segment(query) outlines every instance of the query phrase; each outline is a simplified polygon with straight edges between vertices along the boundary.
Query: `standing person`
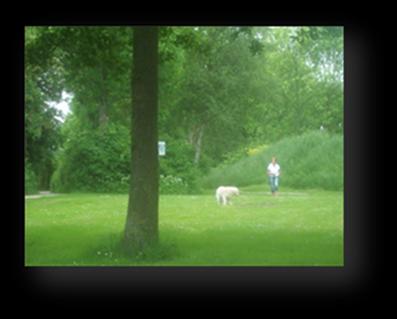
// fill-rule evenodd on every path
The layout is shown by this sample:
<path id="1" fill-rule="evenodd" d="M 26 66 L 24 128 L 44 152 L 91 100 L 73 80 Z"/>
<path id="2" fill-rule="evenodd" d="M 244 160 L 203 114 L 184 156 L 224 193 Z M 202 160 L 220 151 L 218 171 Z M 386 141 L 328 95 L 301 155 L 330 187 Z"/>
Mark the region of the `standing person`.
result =
<path id="1" fill-rule="evenodd" d="M 281 166 L 277 163 L 275 155 L 274 157 L 273 155 L 271 163 L 268 165 L 267 169 L 267 173 L 269 177 L 269 181 L 271 190 L 273 196 L 275 196 L 278 189 L 279 183 L 279 177 L 281 173 L 280 167 Z"/>

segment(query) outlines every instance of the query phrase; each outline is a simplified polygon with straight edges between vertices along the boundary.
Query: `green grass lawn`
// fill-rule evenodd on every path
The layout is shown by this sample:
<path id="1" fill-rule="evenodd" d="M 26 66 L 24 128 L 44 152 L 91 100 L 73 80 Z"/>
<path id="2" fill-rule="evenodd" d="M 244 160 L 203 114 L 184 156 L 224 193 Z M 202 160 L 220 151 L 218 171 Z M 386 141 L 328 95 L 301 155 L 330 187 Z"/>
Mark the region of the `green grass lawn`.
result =
<path id="1" fill-rule="evenodd" d="M 217 266 L 343 266 L 343 192 L 282 189 L 279 197 L 271 197 L 269 193 L 264 193 L 264 186 L 253 186 L 242 189 L 242 195 L 234 199 L 233 205 L 225 207 L 218 206 L 212 193 L 201 195 L 161 195 L 160 200 L 160 239 L 165 251 L 159 250 L 156 257 L 143 260 L 127 258 L 118 253 L 116 247 L 123 229 L 126 217 L 127 195 L 87 194 L 72 194 L 26 200 L 25 219 L 25 265 L 30 266 L 58 266 L 118 265 Z"/>

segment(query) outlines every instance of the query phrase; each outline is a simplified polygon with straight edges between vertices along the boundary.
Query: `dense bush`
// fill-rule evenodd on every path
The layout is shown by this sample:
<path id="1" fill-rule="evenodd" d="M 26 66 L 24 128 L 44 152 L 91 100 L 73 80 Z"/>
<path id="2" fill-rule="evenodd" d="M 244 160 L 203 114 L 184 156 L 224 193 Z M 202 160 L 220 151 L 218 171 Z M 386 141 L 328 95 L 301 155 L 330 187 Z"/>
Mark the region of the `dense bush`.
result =
<path id="1" fill-rule="evenodd" d="M 33 170 L 32 169 L 31 164 L 27 161 L 25 161 L 24 173 L 25 187 L 25 194 L 34 194 L 38 192 L 38 183 L 37 178 Z"/>
<path id="2" fill-rule="evenodd" d="M 97 130 L 90 130 L 79 127 L 77 124 L 72 124 L 76 126 L 68 130 L 68 138 L 58 155 L 57 162 L 57 169 L 54 174 L 51 181 L 51 190 L 60 192 L 81 191 L 106 192 L 127 192 L 129 184 L 130 160 L 130 137 L 128 129 L 123 126 L 119 125 L 108 124 L 104 127 Z"/>
<path id="3" fill-rule="evenodd" d="M 168 176 L 160 175 L 160 193 L 163 194 L 180 194 L 187 193 L 188 191 L 188 183 L 184 182 L 182 178 L 169 175 Z"/>
<path id="4" fill-rule="evenodd" d="M 62 149 L 57 154 L 57 168 L 51 179 L 51 190 L 58 192 L 77 192 L 81 191 L 106 192 L 128 192 L 130 177 L 130 139 L 129 130 L 121 125 L 109 124 L 101 129 L 84 128 L 74 119 L 65 125 L 64 134 L 67 138 Z M 193 162 L 194 154 L 191 145 L 181 140 L 165 138 L 167 148 L 166 155 L 159 158 L 160 172 L 160 192 L 164 194 L 184 194 L 198 191 L 196 183 L 200 170 Z"/>
<path id="5" fill-rule="evenodd" d="M 181 140 L 176 140 L 168 139 L 166 142 L 166 155 L 160 158 L 160 193 L 167 194 L 180 194 L 196 192 L 198 191 L 197 186 L 197 179 L 200 173 L 200 169 L 193 163 L 194 153 L 191 145 Z"/>
<path id="6" fill-rule="evenodd" d="M 200 185 L 205 188 L 212 188 L 224 184 L 231 184 L 239 186 L 267 183 L 266 169 L 268 164 L 271 160 L 272 154 L 277 157 L 282 170 L 281 185 L 296 188 L 317 188 L 331 190 L 343 190 L 343 135 L 331 135 L 325 132 L 313 131 L 301 135 L 283 139 L 260 152 L 254 155 L 246 157 L 232 164 L 225 164 L 211 170 L 209 174 L 200 180 Z"/>

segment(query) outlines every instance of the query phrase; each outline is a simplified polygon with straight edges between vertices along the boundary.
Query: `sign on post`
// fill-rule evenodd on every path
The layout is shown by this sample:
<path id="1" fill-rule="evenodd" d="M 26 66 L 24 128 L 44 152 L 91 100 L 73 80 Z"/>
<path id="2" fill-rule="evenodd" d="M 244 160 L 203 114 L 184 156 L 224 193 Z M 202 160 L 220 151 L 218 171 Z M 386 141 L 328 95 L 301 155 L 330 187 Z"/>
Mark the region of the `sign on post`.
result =
<path id="1" fill-rule="evenodd" d="M 159 141 L 158 144 L 158 150 L 159 156 L 165 156 L 166 152 L 166 145 L 164 141 Z"/>

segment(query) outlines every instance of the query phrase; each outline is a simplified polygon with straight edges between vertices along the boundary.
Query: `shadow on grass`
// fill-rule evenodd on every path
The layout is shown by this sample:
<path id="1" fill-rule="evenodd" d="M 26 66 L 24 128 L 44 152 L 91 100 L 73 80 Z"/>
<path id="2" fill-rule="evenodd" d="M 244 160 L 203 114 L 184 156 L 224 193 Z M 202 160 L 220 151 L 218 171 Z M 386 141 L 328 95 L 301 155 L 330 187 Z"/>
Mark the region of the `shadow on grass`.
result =
<path id="1" fill-rule="evenodd" d="M 122 233 L 114 233 L 105 235 L 98 239 L 99 244 L 92 247 L 86 250 L 86 254 L 89 259 L 98 263 L 98 265 L 118 265 L 122 266 L 135 265 L 144 265 L 148 263 L 155 263 L 173 260 L 179 256 L 179 252 L 175 243 L 163 240 L 156 244 L 148 247 L 144 250 L 138 250 L 132 253 L 126 251 L 122 242 Z"/>
<path id="2" fill-rule="evenodd" d="M 226 229 L 210 229 L 202 231 L 191 232 L 178 229 L 172 229 L 164 230 L 164 235 L 170 238 L 175 238 L 180 254 L 174 259 L 172 264 L 177 265 L 242 266 L 247 265 L 258 266 L 343 266 L 343 236 L 337 232 L 318 231 L 297 229 L 296 230 L 274 229 L 261 227 Z"/>
<path id="3" fill-rule="evenodd" d="M 65 232 L 56 232 L 59 236 L 50 241 L 51 245 L 39 238 L 26 243 L 29 252 L 28 265 L 47 266 L 59 265 L 68 266 L 192 266 L 330 266 L 343 266 L 343 233 L 339 230 L 317 230 L 297 228 L 293 229 L 286 229 L 281 226 L 265 224 L 254 224 L 249 227 L 240 227 L 225 225 L 223 229 L 214 227 L 205 229 L 190 227 L 170 226 L 161 228 L 160 236 L 160 243 L 143 252 L 138 252 L 132 256 L 126 255 L 121 246 L 121 233 L 116 232 L 95 234 L 90 236 L 81 236 L 82 232 Z"/>

